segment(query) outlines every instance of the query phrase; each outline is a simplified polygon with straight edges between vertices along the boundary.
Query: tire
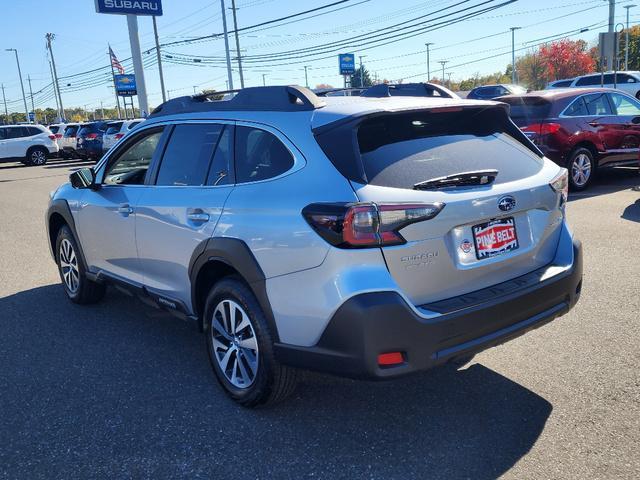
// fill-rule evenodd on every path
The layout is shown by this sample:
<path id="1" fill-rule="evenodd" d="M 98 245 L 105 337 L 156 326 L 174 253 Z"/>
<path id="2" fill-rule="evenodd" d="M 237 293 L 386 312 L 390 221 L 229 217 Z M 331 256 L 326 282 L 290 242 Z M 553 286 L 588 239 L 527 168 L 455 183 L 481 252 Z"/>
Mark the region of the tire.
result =
<path id="1" fill-rule="evenodd" d="M 65 225 L 61 227 L 58 233 L 56 243 L 56 259 L 60 276 L 64 290 L 68 298 L 73 302 L 79 304 L 90 304 L 95 303 L 102 299 L 105 293 L 105 285 L 89 280 L 86 276 L 86 267 L 79 253 L 79 249 L 76 241 L 69 227 Z"/>
<path id="2" fill-rule="evenodd" d="M 249 288 L 237 277 L 227 277 L 216 283 L 210 291 L 206 301 L 205 312 L 205 333 L 210 362 L 218 381 L 228 395 L 235 401 L 245 407 L 253 407 L 282 401 L 294 391 L 299 375 L 299 370 L 279 364 L 274 356 L 272 338 L 266 318 L 257 300 Z"/>
<path id="3" fill-rule="evenodd" d="M 640 99 L 640 91 L 639 91 L 637 92 L 636 92 L 635 96 L 639 101 Z"/>
<path id="4" fill-rule="evenodd" d="M 593 153 L 589 149 L 580 147 L 573 151 L 570 156 L 567 164 L 568 166 L 570 186 L 572 190 L 577 191 L 585 190 L 590 184 L 595 174 L 595 163 Z"/>
<path id="5" fill-rule="evenodd" d="M 41 166 L 46 164 L 49 153 L 47 149 L 40 146 L 36 146 L 29 149 L 26 154 L 26 164 L 32 166 Z"/>

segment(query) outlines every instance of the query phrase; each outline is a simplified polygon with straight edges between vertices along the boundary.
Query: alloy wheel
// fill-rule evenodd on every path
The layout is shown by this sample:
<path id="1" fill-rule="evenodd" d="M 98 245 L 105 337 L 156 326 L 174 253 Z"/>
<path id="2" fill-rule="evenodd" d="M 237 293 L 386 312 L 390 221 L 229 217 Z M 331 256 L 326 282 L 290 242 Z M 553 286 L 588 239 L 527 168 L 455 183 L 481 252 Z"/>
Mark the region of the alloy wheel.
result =
<path id="1" fill-rule="evenodd" d="M 571 169 L 571 173 L 573 182 L 576 186 L 581 187 L 587 183 L 590 178 L 591 174 L 591 161 L 587 154 L 581 153 L 574 158 Z"/>
<path id="2" fill-rule="evenodd" d="M 36 150 L 31 153 L 31 160 L 34 165 L 43 165 L 46 161 L 46 156 L 42 150 Z"/>
<path id="3" fill-rule="evenodd" d="M 68 239 L 64 238 L 60 245 L 59 260 L 63 278 L 65 285 L 71 293 L 76 293 L 79 287 L 79 272 L 77 256 L 72 244 Z"/>
<path id="4" fill-rule="evenodd" d="M 256 377 L 258 368 L 259 352 L 256 335 L 248 315 L 240 305 L 231 300 L 226 299 L 219 302 L 213 313 L 211 333 L 213 353 L 218 365 L 228 381 L 236 388 L 244 389 L 252 385 Z"/>

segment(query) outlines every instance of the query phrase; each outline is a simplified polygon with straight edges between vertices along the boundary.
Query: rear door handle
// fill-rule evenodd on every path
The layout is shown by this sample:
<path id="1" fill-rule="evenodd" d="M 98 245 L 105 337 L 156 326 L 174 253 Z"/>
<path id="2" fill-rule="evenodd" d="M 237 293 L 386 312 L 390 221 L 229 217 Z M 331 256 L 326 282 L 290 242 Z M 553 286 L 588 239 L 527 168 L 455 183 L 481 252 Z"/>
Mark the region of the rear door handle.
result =
<path id="1" fill-rule="evenodd" d="M 187 213 L 187 218 L 191 221 L 201 223 L 208 222 L 210 218 L 209 214 L 205 213 L 200 209 L 193 209 Z"/>
<path id="2" fill-rule="evenodd" d="M 589 125 L 593 127 L 596 127 L 600 126 L 600 123 L 595 121 L 591 121 L 593 122 L 588 122 Z"/>
<path id="3" fill-rule="evenodd" d="M 126 216 L 132 213 L 133 213 L 133 208 L 128 204 L 122 204 L 117 208 L 118 212 Z"/>

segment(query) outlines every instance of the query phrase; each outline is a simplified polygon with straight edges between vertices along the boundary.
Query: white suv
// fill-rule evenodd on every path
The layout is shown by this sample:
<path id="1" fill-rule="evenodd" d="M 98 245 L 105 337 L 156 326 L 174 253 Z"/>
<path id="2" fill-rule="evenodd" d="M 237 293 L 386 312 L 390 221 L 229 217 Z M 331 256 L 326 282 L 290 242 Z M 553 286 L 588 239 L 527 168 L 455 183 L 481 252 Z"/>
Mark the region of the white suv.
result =
<path id="1" fill-rule="evenodd" d="M 640 100 L 640 71 L 616 72 L 614 80 L 614 72 L 597 73 L 577 77 L 573 79 L 565 79 L 552 82 L 547 85 L 547 89 L 554 88 L 561 88 L 570 87 L 574 88 L 595 87 L 615 88 L 636 97 Z"/>
<path id="2" fill-rule="evenodd" d="M 132 129 L 145 119 L 134 119 L 130 120 L 120 120 L 107 123 L 107 129 L 103 137 L 103 151 L 107 151 L 114 145 Z"/>
<path id="3" fill-rule="evenodd" d="M 48 157 L 58 153 L 59 149 L 55 135 L 47 128 L 41 125 L 10 125 L 0 127 L 0 158 L 5 159 L 16 158 L 26 165 L 44 165 Z"/>

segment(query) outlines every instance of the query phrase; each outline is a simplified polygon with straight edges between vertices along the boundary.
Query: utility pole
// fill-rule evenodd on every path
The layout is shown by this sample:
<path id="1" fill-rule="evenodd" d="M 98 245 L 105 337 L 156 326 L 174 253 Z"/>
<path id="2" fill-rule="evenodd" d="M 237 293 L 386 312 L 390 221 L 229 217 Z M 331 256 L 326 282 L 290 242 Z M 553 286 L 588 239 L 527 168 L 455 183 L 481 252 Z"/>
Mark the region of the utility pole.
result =
<path id="1" fill-rule="evenodd" d="M 22 77 L 21 72 L 18 56 L 17 50 L 12 48 L 8 49 L 5 50 L 9 51 L 13 51 L 14 52 L 17 64 L 20 82 L 23 98 L 26 118 L 27 123 L 29 121 L 28 108 L 25 93 Z"/>
<path id="2" fill-rule="evenodd" d="M 450 88 L 451 88 L 451 77 L 453 72 L 447 72 L 448 79 L 448 83 L 447 87 Z"/>
<path id="3" fill-rule="evenodd" d="M 3 83 L 1 86 L 3 97 L 5 113 L 5 122 L 8 123 L 9 123 L 8 111 L 7 106 L 5 92 L 5 88 Z"/>
<path id="4" fill-rule="evenodd" d="M 197 85 L 194 85 L 193 88 L 193 92 L 195 96 L 196 94 Z"/>
<path id="5" fill-rule="evenodd" d="M 55 98 L 57 116 L 60 120 L 64 119 L 64 112 L 60 110 L 60 106 L 58 97 L 57 92 L 54 86 L 54 100 Z M 52 65 L 51 60 L 49 60 L 50 70 L 52 81 L 52 85 L 54 85 L 55 85 L 54 78 L 53 69 Z"/>
<path id="6" fill-rule="evenodd" d="M 609 0 L 609 8 L 608 31 L 611 34 L 613 34 L 615 29 L 615 0 Z M 616 48 L 612 42 L 611 48 L 612 48 L 608 55 L 609 60 L 608 69 L 613 71 L 616 60 L 615 55 Z"/>
<path id="7" fill-rule="evenodd" d="M 239 39 L 237 23 L 235 0 L 231 0 L 234 26 L 235 41 L 236 45 L 237 57 L 239 72 L 241 88 L 244 88 L 244 82 L 242 65 L 241 60 L 241 55 Z"/>
<path id="8" fill-rule="evenodd" d="M 367 56 L 365 55 L 361 55 L 359 56 L 360 70 L 360 79 L 361 87 L 364 87 L 364 72 L 362 59 Z"/>
<path id="9" fill-rule="evenodd" d="M 626 18 L 625 41 L 625 71 L 629 70 L 628 62 L 629 48 L 629 10 L 638 5 L 632 4 L 623 6 L 626 10 Z"/>
<path id="10" fill-rule="evenodd" d="M 30 95 L 31 102 L 32 108 L 31 110 L 34 114 L 34 123 L 37 123 L 37 119 L 35 115 L 35 110 L 33 97 L 32 86 L 31 82 L 30 75 L 28 75 L 28 80 Z"/>
<path id="11" fill-rule="evenodd" d="M 111 68 L 112 78 L 114 91 L 116 99 L 116 104 L 118 116 L 118 118 L 122 118 L 122 115 L 120 105 L 120 98 L 117 91 L 115 80 L 115 72 L 113 64 L 112 51 L 110 45 L 108 45 L 109 51 L 108 50 L 109 61 Z"/>
<path id="12" fill-rule="evenodd" d="M 45 37 L 47 41 L 47 47 L 49 51 L 54 80 L 54 89 L 57 93 L 61 115 L 62 119 L 64 116 L 64 109 L 60 91 L 58 77 L 55 62 L 54 55 L 52 49 L 51 42 L 55 37 L 55 35 L 51 33 L 47 33 Z"/>
<path id="13" fill-rule="evenodd" d="M 430 71 L 430 46 L 434 44 L 435 43 L 429 42 L 425 43 L 426 49 L 427 72 L 427 82 L 431 82 Z"/>
<path id="14" fill-rule="evenodd" d="M 262 74 L 263 84 L 263 86 L 266 86 L 266 79 L 265 81 L 266 74 Z"/>
<path id="15" fill-rule="evenodd" d="M 445 60 L 437 62 L 440 63 L 442 67 L 442 85 L 445 85 L 445 64 L 449 62 Z"/>
<path id="16" fill-rule="evenodd" d="M 105 118 L 104 113 L 103 105 L 103 101 L 100 101 L 101 117 L 101 119 L 104 119 Z"/>
<path id="17" fill-rule="evenodd" d="M 521 28 L 522 27 L 510 27 L 510 28 L 512 35 L 512 79 L 511 77 L 512 84 L 516 84 L 516 74 L 515 53 L 515 30 L 517 30 Z"/>
<path id="18" fill-rule="evenodd" d="M 136 15 L 126 14 L 133 65 L 136 79 L 136 85 L 140 115 L 140 116 L 144 118 L 149 114 L 149 110 L 142 58 L 138 33 L 138 23 Z"/>
<path id="19" fill-rule="evenodd" d="M 308 66 L 305 65 L 304 67 L 305 77 L 305 85 L 308 89 L 309 88 L 308 77 L 307 71 L 308 67 Z"/>
<path id="20" fill-rule="evenodd" d="M 166 102 L 164 78 L 163 73 L 161 57 L 161 52 L 159 42 L 158 30 L 157 27 L 156 18 L 155 14 L 152 18 L 154 34 L 156 47 L 157 58 L 161 89 L 163 102 Z"/>
<path id="21" fill-rule="evenodd" d="M 222 16 L 224 37 L 226 57 L 227 70 L 228 80 L 227 90 L 233 90 L 233 78 L 232 74 L 231 65 L 229 45 L 227 24 L 226 17 L 226 12 L 224 0 L 220 0 L 221 4 L 221 8 Z"/>

